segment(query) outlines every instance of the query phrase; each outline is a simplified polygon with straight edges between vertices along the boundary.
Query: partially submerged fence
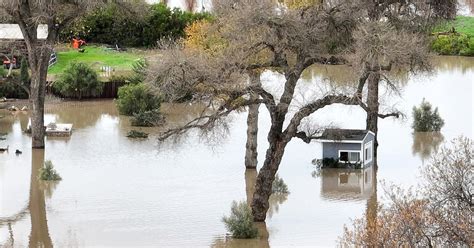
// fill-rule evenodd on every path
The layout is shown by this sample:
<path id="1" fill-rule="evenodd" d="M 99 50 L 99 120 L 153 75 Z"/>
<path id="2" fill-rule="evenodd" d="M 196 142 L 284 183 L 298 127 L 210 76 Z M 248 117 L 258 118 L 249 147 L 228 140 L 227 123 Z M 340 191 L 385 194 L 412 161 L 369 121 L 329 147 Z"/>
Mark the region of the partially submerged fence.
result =
<path id="1" fill-rule="evenodd" d="M 82 94 L 82 98 L 84 99 L 103 98 L 117 98 L 118 96 L 118 91 L 119 87 L 123 86 L 125 83 L 124 81 L 113 81 L 109 82 L 104 82 L 103 85 L 103 89 L 101 94 L 99 95 L 94 95 L 92 91 L 86 92 Z M 46 89 L 47 94 L 52 94 L 59 97 L 64 98 L 75 98 L 73 97 L 66 97 L 56 90 L 55 90 L 53 86 L 54 82 L 48 82 Z M 78 96 L 77 94 L 76 99 Z"/>

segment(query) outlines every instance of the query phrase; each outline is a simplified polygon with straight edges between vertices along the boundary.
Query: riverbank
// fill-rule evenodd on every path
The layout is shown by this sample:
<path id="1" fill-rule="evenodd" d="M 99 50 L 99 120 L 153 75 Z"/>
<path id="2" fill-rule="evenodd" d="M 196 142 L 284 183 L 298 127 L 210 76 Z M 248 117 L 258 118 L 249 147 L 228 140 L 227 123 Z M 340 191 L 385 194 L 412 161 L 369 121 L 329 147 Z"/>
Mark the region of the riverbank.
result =
<path id="1" fill-rule="evenodd" d="M 474 17 L 468 16 L 458 16 L 455 20 L 449 21 L 442 23 L 435 28 L 433 34 L 435 37 L 432 43 L 431 48 L 432 50 L 440 55 L 451 55 L 470 56 L 474 56 Z"/>

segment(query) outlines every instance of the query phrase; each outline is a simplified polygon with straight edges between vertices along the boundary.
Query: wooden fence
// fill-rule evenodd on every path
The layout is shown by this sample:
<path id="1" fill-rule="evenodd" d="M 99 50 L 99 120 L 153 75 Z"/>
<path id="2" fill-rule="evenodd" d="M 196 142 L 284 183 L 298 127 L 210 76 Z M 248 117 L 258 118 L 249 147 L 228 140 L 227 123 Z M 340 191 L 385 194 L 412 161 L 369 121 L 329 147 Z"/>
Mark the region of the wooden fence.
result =
<path id="1" fill-rule="evenodd" d="M 104 86 L 101 94 L 99 95 L 94 96 L 93 92 L 86 92 L 82 94 L 82 98 L 84 99 L 105 98 L 117 98 L 118 96 L 118 88 L 124 85 L 126 83 L 122 81 L 113 81 L 111 82 L 104 82 Z M 64 98 L 73 98 L 71 97 L 66 97 L 53 88 L 53 82 L 48 82 L 46 89 L 47 94 L 52 94 L 59 97 Z"/>

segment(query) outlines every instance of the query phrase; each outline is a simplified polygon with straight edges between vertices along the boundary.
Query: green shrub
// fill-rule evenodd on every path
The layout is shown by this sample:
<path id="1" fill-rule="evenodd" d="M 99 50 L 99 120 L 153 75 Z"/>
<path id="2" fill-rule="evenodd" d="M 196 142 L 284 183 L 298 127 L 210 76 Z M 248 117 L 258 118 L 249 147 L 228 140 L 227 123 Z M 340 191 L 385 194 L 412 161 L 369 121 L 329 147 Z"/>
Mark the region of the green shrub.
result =
<path id="1" fill-rule="evenodd" d="M 172 9 L 161 3 L 149 5 L 143 3 L 132 5 L 128 8 L 124 8 L 116 3 L 110 3 L 105 7 L 92 12 L 85 16 L 61 33 L 61 39 L 68 41 L 75 36 L 85 39 L 89 42 L 111 44 L 116 44 L 135 47 L 149 47 L 156 46 L 158 40 L 165 38 L 176 39 L 183 38 L 185 34 L 184 30 L 186 26 L 195 21 L 206 18 L 210 18 L 210 15 L 206 13 L 192 13 L 182 11 L 176 8 Z"/>
<path id="2" fill-rule="evenodd" d="M 132 84 L 136 84 L 144 82 L 144 80 L 145 80 L 148 67 L 148 64 L 146 60 L 144 59 L 138 59 L 132 66 L 132 71 L 133 71 L 132 75 L 127 78 L 128 81 Z"/>
<path id="3" fill-rule="evenodd" d="M 468 43 L 468 46 L 460 50 L 459 55 L 464 56 L 474 56 L 474 37 L 471 37 Z"/>
<path id="4" fill-rule="evenodd" d="M 53 164 L 50 160 L 46 160 L 44 164 L 44 167 L 40 168 L 39 177 L 40 180 L 47 181 L 58 181 L 63 179 L 59 176 L 59 175 L 54 168 Z"/>
<path id="5" fill-rule="evenodd" d="M 463 34 L 451 34 L 449 35 L 440 35 L 433 41 L 431 46 L 432 50 L 442 55 L 459 55 L 470 56 L 469 54 L 474 53 L 474 43 L 473 39 Z"/>
<path id="6" fill-rule="evenodd" d="M 250 208 L 245 201 L 237 202 L 233 200 L 231 208 L 231 213 L 229 217 L 224 216 L 222 220 L 226 227 L 229 232 L 232 233 L 232 237 L 240 239 L 247 239 L 256 238 L 258 234 L 258 230 L 253 224 L 253 218 L 252 213 Z"/>
<path id="7" fill-rule="evenodd" d="M 131 119 L 131 125 L 134 126 L 147 127 L 151 127 L 158 126 L 164 124 L 164 118 L 162 114 L 160 113 L 159 109 L 153 109 L 153 110 L 136 113 L 134 113 L 132 118 Z"/>
<path id="8" fill-rule="evenodd" d="M 289 194 L 288 187 L 282 178 L 280 178 L 278 174 L 277 174 L 272 184 L 272 194 Z"/>
<path id="9" fill-rule="evenodd" d="M 118 109 L 121 114 L 131 116 L 135 113 L 143 113 L 147 111 L 155 110 L 159 110 L 161 105 L 161 98 L 155 94 L 143 83 L 137 84 L 130 84 L 120 87 L 118 91 L 118 98 L 117 103 Z"/>
<path id="10" fill-rule="evenodd" d="M 417 132 L 431 132 L 435 131 L 439 132 L 444 125 L 444 120 L 440 116 L 438 112 L 438 108 L 432 109 L 432 105 L 424 99 L 423 100 L 419 107 L 413 106 L 413 117 L 414 121 L 411 127 Z"/>
<path id="11" fill-rule="evenodd" d="M 71 97 L 81 99 L 85 96 L 98 96 L 102 93 L 103 87 L 103 83 L 98 80 L 98 75 L 91 67 L 84 63 L 79 63 L 73 62 L 65 69 L 64 73 L 61 74 L 59 80 L 55 82 L 53 86 L 55 90 L 59 91 L 63 96 L 67 97 Z"/>

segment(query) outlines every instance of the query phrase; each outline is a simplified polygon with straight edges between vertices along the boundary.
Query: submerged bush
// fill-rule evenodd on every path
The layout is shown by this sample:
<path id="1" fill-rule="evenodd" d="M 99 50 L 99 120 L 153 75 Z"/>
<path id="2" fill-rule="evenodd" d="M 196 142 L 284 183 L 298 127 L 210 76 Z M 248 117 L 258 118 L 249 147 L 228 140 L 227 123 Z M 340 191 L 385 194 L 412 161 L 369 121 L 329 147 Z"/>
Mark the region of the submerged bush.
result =
<path id="1" fill-rule="evenodd" d="M 99 81 L 97 73 L 88 65 L 84 63 L 80 63 L 72 62 L 65 70 L 60 76 L 60 79 L 54 83 L 53 87 L 58 91 L 65 97 L 72 97 L 80 99 L 84 96 L 98 96 L 102 93 L 103 87 L 103 83 Z"/>
<path id="2" fill-rule="evenodd" d="M 128 132 L 127 137 L 130 138 L 148 138 L 148 135 L 150 134 L 147 133 L 135 130 L 132 130 Z"/>
<path id="3" fill-rule="evenodd" d="M 435 131 L 439 132 L 444 125 L 444 120 L 440 116 L 438 112 L 438 108 L 432 109 L 432 105 L 424 99 L 423 100 L 419 107 L 413 106 L 413 117 L 414 121 L 412 125 L 413 129 L 417 132 L 431 132 Z"/>
<path id="4" fill-rule="evenodd" d="M 44 164 L 44 167 L 40 168 L 39 177 L 40 180 L 47 181 L 57 181 L 62 180 L 62 179 L 54 168 L 53 164 L 50 160 L 46 160 Z"/>
<path id="5" fill-rule="evenodd" d="M 164 122 L 164 118 L 163 116 L 158 109 L 153 109 L 155 110 L 146 111 L 144 112 L 134 113 L 132 118 L 131 119 L 131 125 L 133 126 L 148 127 L 152 127 L 162 125 Z"/>
<path id="6" fill-rule="evenodd" d="M 258 234 L 258 230 L 253 224 L 253 218 L 252 213 L 250 208 L 245 201 L 237 202 L 233 200 L 231 208 L 231 212 L 230 217 L 224 216 L 222 220 L 225 224 L 228 231 L 232 233 L 232 237 L 240 239 L 247 239 L 256 238 Z"/>
<path id="7" fill-rule="evenodd" d="M 143 113 L 147 111 L 159 110 L 161 105 L 161 98 L 152 92 L 147 87 L 144 83 L 139 83 L 137 84 L 131 84 L 120 87 L 118 91 L 118 97 L 117 104 L 120 114 L 132 116 L 136 113 Z"/>
<path id="8" fill-rule="evenodd" d="M 288 187 L 282 178 L 280 178 L 278 174 L 277 174 L 272 184 L 272 194 L 289 194 Z"/>

